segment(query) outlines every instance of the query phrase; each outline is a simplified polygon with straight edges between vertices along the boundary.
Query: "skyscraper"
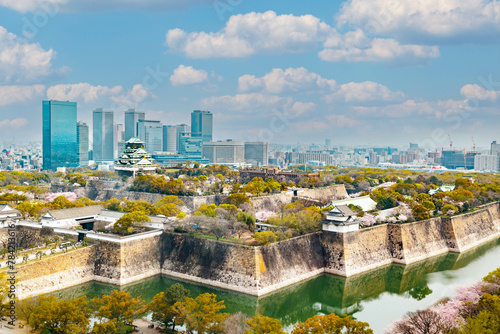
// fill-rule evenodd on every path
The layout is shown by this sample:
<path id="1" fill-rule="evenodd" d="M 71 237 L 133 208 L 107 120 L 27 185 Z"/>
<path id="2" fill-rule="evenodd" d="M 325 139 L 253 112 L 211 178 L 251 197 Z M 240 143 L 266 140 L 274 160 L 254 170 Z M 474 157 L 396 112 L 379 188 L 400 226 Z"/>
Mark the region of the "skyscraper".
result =
<path id="1" fill-rule="evenodd" d="M 78 145 L 79 167 L 89 166 L 89 129 L 87 124 L 82 122 L 77 122 L 77 139 Z"/>
<path id="2" fill-rule="evenodd" d="M 143 112 L 136 112 L 135 109 L 127 109 L 129 110 L 125 111 L 124 118 L 125 122 L 124 127 L 124 141 L 128 141 L 130 138 L 139 136 L 138 135 L 138 133 L 137 124 L 139 120 L 144 120 L 145 118 L 145 113 Z"/>
<path id="3" fill-rule="evenodd" d="M 163 150 L 163 126 L 160 121 L 154 120 L 143 120 L 139 120 L 137 125 L 138 131 L 137 137 L 145 143 L 145 147 L 150 153 L 155 152 L 159 152 Z"/>
<path id="4" fill-rule="evenodd" d="M 180 152 L 182 150 L 181 145 L 181 139 L 182 135 L 186 133 L 190 133 L 190 126 L 186 124 L 178 124 L 180 125 L 176 125 L 177 131 L 177 139 L 176 148 L 177 152 Z"/>
<path id="5" fill-rule="evenodd" d="M 163 127 L 163 149 L 162 149 L 164 152 L 175 153 L 177 152 L 177 126 L 170 125 L 166 125 L 164 126 Z"/>
<path id="6" fill-rule="evenodd" d="M 124 125 L 122 124 L 116 124 L 115 122 L 114 127 L 114 156 L 115 160 L 118 156 L 118 154 L 122 152 L 125 147 L 124 134 Z"/>
<path id="7" fill-rule="evenodd" d="M 209 111 L 194 110 L 191 115 L 191 131 L 192 137 L 201 137 L 203 142 L 211 142 L 213 137 L 213 114 Z"/>
<path id="8" fill-rule="evenodd" d="M 114 111 L 105 111 L 101 108 L 98 108 L 93 111 L 93 157 L 95 162 L 109 161 L 113 161 L 114 155 Z"/>
<path id="9" fill-rule="evenodd" d="M 77 167 L 79 163 L 77 133 L 77 106 L 76 102 L 50 100 L 42 102 L 42 130 L 43 170 L 54 170 L 58 167 Z"/>

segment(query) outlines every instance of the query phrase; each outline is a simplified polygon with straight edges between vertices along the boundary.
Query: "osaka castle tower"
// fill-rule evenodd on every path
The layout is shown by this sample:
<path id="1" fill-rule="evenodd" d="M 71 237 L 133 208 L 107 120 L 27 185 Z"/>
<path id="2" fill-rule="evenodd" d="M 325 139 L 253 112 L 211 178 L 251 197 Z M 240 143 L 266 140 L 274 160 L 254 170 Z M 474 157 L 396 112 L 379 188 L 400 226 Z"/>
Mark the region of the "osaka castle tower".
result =
<path id="1" fill-rule="evenodd" d="M 125 144 L 125 149 L 116 162 L 114 167 L 119 175 L 135 176 L 142 174 L 153 174 L 158 166 L 151 157 L 151 156 L 144 147 L 144 143 L 138 137 L 131 137 Z"/>

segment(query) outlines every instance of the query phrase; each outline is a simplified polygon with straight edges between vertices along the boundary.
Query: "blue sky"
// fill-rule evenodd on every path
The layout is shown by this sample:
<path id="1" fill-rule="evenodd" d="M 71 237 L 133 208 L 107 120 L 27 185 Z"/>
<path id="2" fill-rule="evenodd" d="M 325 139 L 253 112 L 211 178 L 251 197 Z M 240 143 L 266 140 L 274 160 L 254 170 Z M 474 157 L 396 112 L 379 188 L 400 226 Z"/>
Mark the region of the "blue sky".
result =
<path id="1" fill-rule="evenodd" d="M 365 0 L 292 2 L 288 1 L 206 0 L 0 0 L 0 140 L 41 140 L 41 101 L 48 98 L 70 100 L 78 102 L 78 118 L 90 124 L 92 110 L 98 107 L 114 110 L 116 121 L 121 123 L 124 110 L 132 106 L 147 112 L 148 118 L 161 120 L 164 124 L 189 123 L 190 111 L 200 108 L 211 110 L 214 114 L 215 139 L 262 140 L 278 143 L 322 143 L 327 138 L 337 145 L 405 145 L 410 141 L 434 148 L 448 147 L 448 133 L 453 138 L 455 147 L 472 147 L 472 135 L 479 146 L 487 147 L 492 140 L 497 140 L 500 115 L 500 3 L 486 0 L 410 1 Z"/>

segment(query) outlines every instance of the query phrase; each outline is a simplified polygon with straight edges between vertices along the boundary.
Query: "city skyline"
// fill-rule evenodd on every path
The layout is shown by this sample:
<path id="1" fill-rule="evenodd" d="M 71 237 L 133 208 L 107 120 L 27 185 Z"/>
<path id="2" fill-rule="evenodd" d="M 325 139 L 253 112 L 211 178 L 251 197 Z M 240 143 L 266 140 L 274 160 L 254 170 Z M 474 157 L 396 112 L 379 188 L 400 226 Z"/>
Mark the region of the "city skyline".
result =
<path id="1" fill-rule="evenodd" d="M 145 111 L 164 124 L 189 123 L 188 110 L 211 110 L 219 121 L 214 127 L 215 140 L 266 141 L 272 143 L 319 143 L 329 138 L 334 145 L 363 144 L 390 145 L 394 142 L 414 142 L 436 148 L 448 147 L 448 133 L 457 147 L 470 147 L 472 135 L 479 147 L 486 147 L 495 137 L 499 118 L 500 80 L 499 18 L 489 14 L 499 9 L 498 1 L 459 1 L 446 5 L 423 1 L 395 8 L 382 1 L 352 0 L 336 4 L 320 1 L 305 5 L 279 1 L 271 3 L 261 1 L 215 6 L 209 1 L 195 0 L 175 5 L 154 1 L 111 2 L 106 5 L 96 2 L 40 0 L 27 3 L 6 0 L 1 7 L 0 53 L 11 56 L 0 61 L 0 131 L 0 141 L 12 140 L 14 136 L 28 140 L 41 139 L 39 106 L 41 100 L 52 99 L 76 101 L 81 112 L 80 120 L 89 124 L 95 107 L 114 111 L 118 120 L 129 107 Z"/>

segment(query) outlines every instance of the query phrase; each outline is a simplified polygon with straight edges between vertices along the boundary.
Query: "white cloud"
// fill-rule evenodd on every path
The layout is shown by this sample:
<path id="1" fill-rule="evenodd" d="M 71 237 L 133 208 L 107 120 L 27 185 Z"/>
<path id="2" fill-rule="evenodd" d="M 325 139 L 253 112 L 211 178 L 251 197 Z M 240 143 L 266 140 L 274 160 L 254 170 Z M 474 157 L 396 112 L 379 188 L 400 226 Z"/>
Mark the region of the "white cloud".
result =
<path id="1" fill-rule="evenodd" d="M 15 118 L 17 119 L 7 120 L 9 119 L 0 121 L 0 129 L 6 127 L 10 127 L 16 129 L 22 128 L 23 127 L 28 123 L 27 119 L 23 118 Z"/>
<path id="2" fill-rule="evenodd" d="M 243 111 L 253 113 L 275 109 L 281 109 L 291 105 L 292 99 L 290 98 L 284 98 L 274 95 L 269 95 L 258 93 L 251 93 L 249 94 L 238 94 L 233 96 L 229 95 L 206 98 L 201 101 L 201 105 L 205 108 L 220 109 L 228 111 Z"/>
<path id="3" fill-rule="evenodd" d="M 4 106 L 12 104 L 25 103 L 30 101 L 37 97 L 41 97 L 45 91 L 45 85 L 21 86 L 12 85 L 10 86 L 0 86 L 0 106 Z"/>
<path id="4" fill-rule="evenodd" d="M 296 16 L 292 15 L 278 15 L 271 10 L 264 13 L 253 12 L 243 15 L 237 15 L 231 16 L 223 29 L 218 32 L 194 32 L 188 33 L 180 29 L 169 30 L 166 35 L 166 42 L 170 50 L 185 53 L 187 57 L 196 58 L 246 57 L 258 53 L 276 53 L 280 54 L 287 53 L 298 53 L 316 49 L 318 43 L 325 40 L 334 30 L 330 26 L 311 15 Z"/>
<path id="5" fill-rule="evenodd" d="M 97 100 L 101 97 L 106 96 L 112 96 L 120 94 L 122 90 L 121 86 L 110 87 L 104 86 L 94 86 L 88 83 L 79 83 L 77 84 L 62 84 L 49 87 L 47 91 L 47 96 L 49 99 L 60 100 L 66 100 L 75 101 L 81 99 L 85 102 L 92 102 Z"/>
<path id="6" fill-rule="evenodd" d="M 438 46 L 417 45 L 413 44 L 405 45 L 401 44 L 396 40 L 391 38 L 387 39 L 383 38 L 370 38 L 360 30 L 356 30 L 345 34 L 344 36 L 338 35 L 334 35 L 324 42 L 325 49 L 318 53 L 321 60 L 336 62 L 340 61 L 357 62 L 385 62 L 394 63 L 402 65 L 409 64 L 417 64 L 425 62 L 429 59 L 439 57 L 440 54 Z"/>
<path id="7" fill-rule="evenodd" d="M 493 102 L 500 98 L 500 91 L 487 90 L 484 88 L 476 84 L 467 84 L 462 87 L 460 91 L 461 95 L 468 99 L 488 100 Z"/>
<path id="8" fill-rule="evenodd" d="M 135 84 L 127 93 L 119 96 L 112 96 L 111 99 L 116 103 L 117 107 L 121 107 L 132 108 L 137 107 L 141 103 L 145 101 L 156 97 L 152 92 L 141 84 Z"/>
<path id="9" fill-rule="evenodd" d="M 0 26 L 0 78 L 0 82 L 32 82 L 44 79 L 55 74 L 60 74 L 66 72 L 68 68 L 54 69 L 52 65 L 52 61 L 55 57 L 55 52 L 51 49 L 45 50 L 37 43 L 27 43 L 14 34 L 10 33 L 4 28 Z"/>
<path id="10" fill-rule="evenodd" d="M 479 38 L 498 36 L 500 32 L 500 2 L 487 0 L 400 0 L 396 1 L 378 0 L 349 0 L 343 4 L 337 19 L 339 25 L 355 26 L 367 31 L 377 34 L 393 36 L 400 39 L 420 42 L 425 39 L 438 40 L 446 39 L 450 42 L 457 38 L 473 41 Z M 496 43 L 498 39 L 491 39 Z"/>
<path id="11" fill-rule="evenodd" d="M 56 13 L 60 11 L 78 12 L 79 11 L 97 11 L 118 10 L 129 9 L 155 11 L 169 11 L 186 9 L 193 6 L 206 4 L 211 5 L 214 0 L 108 0 L 104 1 L 100 0 L 0 0 L 0 5 L 23 13 L 41 11 Z"/>
<path id="12" fill-rule="evenodd" d="M 175 69 L 170 77 L 170 81 L 173 86 L 189 85 L 194 84 L 198 84 L 207 81 L 208 77 L 208 73 L 203 70 L 196 70 L 191 66 L 179 65 L 179 67 Z"/>
<path id="13" fill-rule="evenodd" d="M 378 83 L 369 81 L 358 83 L 352 82 L 341 85 L 339 90 L 332 94 L 324 96 L 324 99 L 328 104 L 336 100 L 343 100 L 347 102 L 383 101 L 391 101 L 404 99 L 405 94 L 399 91 L 395 92 L 391 91 L 388 87 Z"/>
<path id="14" fill-rule="evenodd" d="M 311 72 L 301 66 L 300 68 L 289 68 L 285 70 L 279 68 L 275 68 L 269 73 L 259 78 L 258 78 L 253 75 L 243 75 L 238 79 L 240 91 L 253 91 L 257 90 L 261 91 L 265 91 L 272 94 L 279 94 L 285 92 L 311 92 L 332 91 L 336 88 L 336 84 L 335 80 L 330 80 L 323 78 L 318 74 Z"/>
<path id="15" fill-rule="evenodd" d="M 359 121 L 350 118 L 344 115 L 340 115 L 333 114 L 326 116 L 326 118 L 330 125 L 331 125 L 338 128 L 353 127 L 359 124 Z"/>
<path id="16" fill-rule="evenodd" d="M 372 106 L 368 107 L 362 106 L 356 106 L 352 108 L 360 115 L 366 115 L 376 117 L 388 117 L 392 118 L 399 117 L 426 116 L 437 118 L 443 118 L 444 115 L 448 115 L 475 111 L 466 101 L 460 100 L 445 100 L 432 102 L 424 101 L 407 100 L 399 104 L 394 104 L 382 106 Z"/>
<path id="17" fill-rule="evenodd" d="M 301 102 L 295 102 L 290 108 L 289 112 L 288 113 L 292 115 L 299 116 L 299 115 L 308 114 L 313 111 L 317 108 L 316 104 L 312 102 L 305 102 L 307 103 Z"/>

